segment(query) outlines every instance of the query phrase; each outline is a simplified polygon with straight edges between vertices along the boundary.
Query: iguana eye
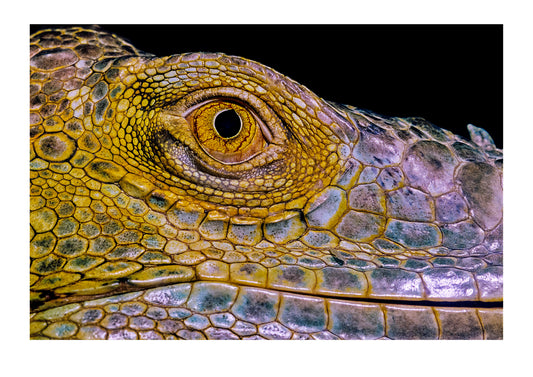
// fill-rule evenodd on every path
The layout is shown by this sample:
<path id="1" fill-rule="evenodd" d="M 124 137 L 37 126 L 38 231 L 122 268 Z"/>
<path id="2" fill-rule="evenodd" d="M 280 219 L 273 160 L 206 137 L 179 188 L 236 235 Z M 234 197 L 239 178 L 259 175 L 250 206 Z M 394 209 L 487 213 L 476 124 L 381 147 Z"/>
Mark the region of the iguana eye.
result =
<path id="1" fill-rule="evenodd" d="M 252 110 L 235 102 L 216 99 L 202 104 L 194 109 L 186 118 L 191 126 L 194 135 L 202 149 L 213 158 L 223 163 L 228 164 L 240 163 L 248 160 L 263 150 L 267 144 L 261 130 L 261 120 Z"/>
<path id="2" fill-rule="evenodd" d="M 235 180 L 277 173 L 281 175 L 286 167 L 288 145 L 290 142 L 288 129 L 268 102 L 246 91 L 231 87 L 216 87 L 197 90 L 180 97 L 177 101 L 162 109 L 154 122 L 156 126 L 151 129 L 150 145 L 154 147 L 156 162 L 172 174 L 190 181 L 205 184 L 211 182 L 218 187 L 222 185 L 231 185 L 229 181 L 222 184 L 220 180 Z M 261 190 L 262 188 L 252 184 L 242 186 L 231 190 Z"/>

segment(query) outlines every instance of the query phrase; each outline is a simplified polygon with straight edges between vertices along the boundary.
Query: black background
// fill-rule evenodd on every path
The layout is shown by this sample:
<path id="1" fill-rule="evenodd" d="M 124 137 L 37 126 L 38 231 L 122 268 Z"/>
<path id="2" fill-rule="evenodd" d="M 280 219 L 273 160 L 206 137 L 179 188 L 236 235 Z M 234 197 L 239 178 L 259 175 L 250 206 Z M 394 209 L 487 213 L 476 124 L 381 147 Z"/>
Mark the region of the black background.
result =
<path id="1" fill-rule="evenodd" d="M 99 25 L 104 29 L 123 37 L 139 49 L 160 56 L 199 51 L 218 52 L 245 57 L 269 66 L 304 85 L 324 99 L 367 109 L 388 116 L 420 116 L 441 127 L 468 138 L 467 124 L 471 123 L 488 131 L 501 149 L 503 141 L 503 26 L 499 25 Z M 50 25 L 32 25 L 30 33 Z"/>

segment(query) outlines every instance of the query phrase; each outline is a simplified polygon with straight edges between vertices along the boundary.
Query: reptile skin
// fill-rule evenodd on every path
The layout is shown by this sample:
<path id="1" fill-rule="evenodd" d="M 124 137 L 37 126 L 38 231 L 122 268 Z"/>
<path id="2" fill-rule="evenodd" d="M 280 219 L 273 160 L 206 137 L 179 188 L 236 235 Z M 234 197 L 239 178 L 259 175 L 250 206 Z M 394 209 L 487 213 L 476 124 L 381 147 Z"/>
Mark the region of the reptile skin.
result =
<path id="1" fill-rule="evenodd" d="M 32 339 L 502 339 L 502 153 L 483 129 L 469 125 L 471 142 L 418 118 L 387 118 L 354 107 L 327 102 L 299 84 L 259 63 L 223 54 L 197 53 L 158 57 L 140 51 L 117 36 L 95 29 L 70 28 L 39 31 L 30 38 L 30 180 L 30 271 L 31 299 L 30 332 Z M 233 118 L 225 130 L 218 116 L 223 113 Z"/>

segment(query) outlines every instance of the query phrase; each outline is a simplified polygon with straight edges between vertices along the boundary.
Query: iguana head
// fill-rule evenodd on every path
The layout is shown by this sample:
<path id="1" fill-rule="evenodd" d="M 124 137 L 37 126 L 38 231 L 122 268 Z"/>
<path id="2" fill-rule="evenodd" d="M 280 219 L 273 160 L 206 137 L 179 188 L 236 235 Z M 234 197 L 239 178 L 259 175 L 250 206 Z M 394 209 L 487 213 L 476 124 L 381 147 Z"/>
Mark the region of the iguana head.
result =
<path id="1" fill-rule="evenodd" d="M 72 29 L 39 32 L 32 37 L 31 136 L 31 283 L 33 306 L 37 309 L 181 282 L 216 281 L 324 296 L 376 299 L 456 301 L 501 300 L 501 154 L 481 129 L 471 128 L 481 144 L 472 143 L 419 119 L 385 118 L 353 107 L 329 103 L 296 82 L 259 63 L 242 58 L 210 53 L 193 53 L 161 57 L 141 53 L 115 36 L 93 30 Z"/>

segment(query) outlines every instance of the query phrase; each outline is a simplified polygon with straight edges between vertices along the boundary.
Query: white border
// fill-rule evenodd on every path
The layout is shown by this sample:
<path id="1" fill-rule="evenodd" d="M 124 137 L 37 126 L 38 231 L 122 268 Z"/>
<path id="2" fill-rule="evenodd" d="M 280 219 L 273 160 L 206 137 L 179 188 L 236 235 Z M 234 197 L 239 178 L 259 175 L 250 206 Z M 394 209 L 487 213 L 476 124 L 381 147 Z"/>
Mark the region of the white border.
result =
<path id="1" fill-rule="evenodd" d="M 273 0 L 265 2 L 239 1 L 124 1 L 118 2 L 89 0 L 85 2 L 43 0 L 39 1 L 24 1 L 4 7 L 2 19 L 2 114 L 2 196 L 3 200 L 1 261 L 2 317 L 3 370 L 7 370 L 9 375 L 30 373 L 41 376 L 84 375 L 159 375 L 163 373 L 200 376 L 277 374 L 324 375 L 369 373 L 373 375 L 475 375 L 489 376 L 527 372 L 531 346 L 519 342 L 530 338 L 531 287 L 527 268 L 532 266 L 530 242 L 523 236 L 531 234 L 531 188 L 529 176 L 531 169 L 531 129 L 532 83 L 531 12 L 526 1 L 334 1 L 286 1 Z M 505 299 L 505 340 L 501 342 L 274 342 L 36 342 L 29 342 L 23 329 L 27 329 L 28 275 L 27 249 L 28 229 L 27 150 L 28 27 L 30 23 L 344 23 L 355 24 L 384 23 L 429 24 L 433 23 L 504 24 L 505 55 L 504 71 L 505 229 L 504 241 Z"/>

